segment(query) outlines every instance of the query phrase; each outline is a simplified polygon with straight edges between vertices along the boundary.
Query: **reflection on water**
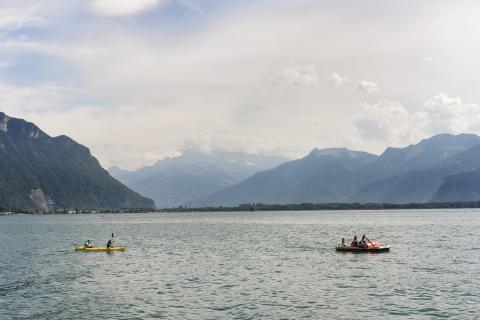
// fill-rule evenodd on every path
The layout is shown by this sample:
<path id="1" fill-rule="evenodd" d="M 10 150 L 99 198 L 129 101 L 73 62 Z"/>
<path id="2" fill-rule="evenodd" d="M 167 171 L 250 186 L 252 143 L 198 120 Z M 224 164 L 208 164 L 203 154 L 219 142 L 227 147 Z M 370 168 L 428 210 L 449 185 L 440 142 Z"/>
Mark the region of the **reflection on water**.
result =
<path id="1" fill-rule="evenodd" d="M 180 319 L 276 319 L 308 318 L 312 319 L 393 318 L 439 318 L 476 319 L 480 310 L 480 247 L 477 234 L 480 226 L 480 210 L 328 212 L 296 212 L 109 215 L 53 216 L 16 216 L 0 217 L 0 319 L 149 319 L 153 318 Z M 354 254 L 338 253 L 332 250 L 342 237 L 350 238 L 364 233 L 392 246 L 391 252 L 383 254 Z M 98 245 L 104 245 L 112 232 L 116 232 L 117 244 L 128 246 L 127 252 L 74 252 L 74 244 L 90 239 Z"/>

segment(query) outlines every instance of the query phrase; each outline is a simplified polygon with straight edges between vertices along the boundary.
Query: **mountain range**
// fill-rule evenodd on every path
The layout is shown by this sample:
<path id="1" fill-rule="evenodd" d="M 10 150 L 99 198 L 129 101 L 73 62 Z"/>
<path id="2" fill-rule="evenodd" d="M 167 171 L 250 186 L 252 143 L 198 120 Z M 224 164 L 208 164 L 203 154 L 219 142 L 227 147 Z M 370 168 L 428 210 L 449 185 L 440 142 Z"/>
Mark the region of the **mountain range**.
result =
<path id="1" fill-rule="evenodd" d="M 115 166 L 108 169 L 111 175 L 134 190 L 153 199 L 158 207 L 174 207 L 187 204 L 193 201 L 201 199 L 235 184 L 239 183 L 257 172 L 274 167 L 286 161 L 287 158 L 239 152 L 232 152 L 216 150 L 207 152 L 196 148 L 187 148 L 183 153 L 175 157 L 169 157 L 159 161 L 152 165 L 130 172 Z"/>
<path id="2" fill-rule="evenodd" d="M 480 201 L 480 137 L 473 134 L 439 134 L 403 148 L 388 148 L 380 155 L 340 148 L 314 149 L 302 159 L 290 160 L 282 157 L 223 151 L 204 151 L 194 148 L 188 148 L 180 155 L 163 159 L 150 166 L 130 172 L 113 166 L 108 173 L 91 154 L 89 149 L 66 136 L 51 137 L 34 124 L 24 120 L 10 117 L 0 112 L 0 210 L 24 209 L 89 208 L 153 208 L 155 200 L 157 207 L 234 206 L 246 203 L 285 204 L 314 203 L 390 203 L 394 204 L 436 202 Z"/>
<path id="3" fill-rule="evenodd" d="M 24 120 L 10 117 L 0 112 L 0 206 L 3 210 L 20 209 L 91 208 L 150 208 L 155 207 L 153 201 L 133 191 L 110 176 L 108 172 L 102 168 L 96 158 L 91 155 L 89 149 L 66 136 L 51 137 L 41 130 L 34 124 Z"/>
<path id="4" fill-rule="evenodd" d="M 215 193 L 199 201 L 190 202 L 191 206 L 233 206 L 245 203 L 263 203 L 267 204 L 355 202 L 364 203 L 394 203 L 470 201 L 480 200 L 480 137 L 472 134 L 453 135 L 449 134 L 440 134 L 403 148 L 388 148 L 379 156 L 363 152 L 353 151 L 343 148 L 315 149 L 303 158 L 284 163 L 272 169 L 260 172 L 240 183 Z"/>

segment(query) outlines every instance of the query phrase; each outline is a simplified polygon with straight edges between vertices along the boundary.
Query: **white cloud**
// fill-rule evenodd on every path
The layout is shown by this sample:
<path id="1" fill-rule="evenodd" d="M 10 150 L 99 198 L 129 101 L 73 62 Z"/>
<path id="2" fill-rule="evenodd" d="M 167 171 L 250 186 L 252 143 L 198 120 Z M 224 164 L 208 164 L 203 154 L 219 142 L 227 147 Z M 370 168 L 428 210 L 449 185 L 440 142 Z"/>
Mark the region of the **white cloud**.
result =
<path id="1" fill-rule="evenodd" d="M 315 64 L 306 64 L 290 67 L 285 68 L 276 73 L 273 77 L 273 83 L 277 84 L 298 87 L 304 87 L 313 86 L 318 84 L 320 80 L 318 68 Z"/>
<path id="2" fill-rule="evenodd" d="M 178 3 L 184 7 L 196 12 L 201 13 L 205 12 L 204 11 L 204 10 L 200 4 L 200 0 L 177 0 Z"/>
<path id="3" fill-rule="evenodd" d="M 0 81 L 0 102 L 1 110 L 10 115 L 13 116 L 27 117 L 34 113 L 41 114 L 48 113 L 54 111 L 63 110 L 68 101 L 68 95 L 71 94 L 73 89 L 53 84 L 47 84 L 32 86 L 19 86 L 6 83 Z"/>
<path id="4" fill-rule="evenodd" d="M 21 29 L 25 27 L 38 27 L 47 24 L 47 20 L 39 15 L 37 13 L 37 6 L 19 8 L 21 7 L 0 8 L 0 29 L 8 29 L 17 30 Z"/>
<path id="5" fill-rule="evenodd" d="M 423 105 L 423 110 L 416 115 L 424 121 L 424 126 L 427 131 L 431 133 L 442 132 L 450 132 L 454 133 L 469 132 L 478 132 L 480 129 L 480 105 L 471 103 L 464 104 L 460 98 L 456 97 L 450 97 L 445 93 L 439 93 L 439 94 L 427 100 Z"/>
<path id="6" fill-rule="evenodd" d="M 398 102 L 386 101 L 381 101 L 375 104 L 364 104 L 356 120 L 357 128 L 364 139 L 371 140 L 380 140 L 392 145 L 403 145 L 418 141 L 419 139 L 440 133 L 451 133 L 456 134 L 463 133 L 480 132 L 480 105 L 476 104 L 464 104 L 460 98 L 454 97 L 450 97 L 445 93 L 441 93 L 426 100 L 418 111 L 412 112 Z"/>
<path id="7" fill-rule="evenodd" d="M 324 72 L 321 72 L 320 68 L 316 65 L 311 63 L 287 67 L 286 67 L 275 73 L 272 78 L 272 82 L 277 85 L 287 86 L 296 88 L 305 87 L 314 87 L 320 85 L 324 85 L 334 87 L 341 87 L 351 82 L 348 78 L 341 76 L 337 73 L 332 73 L 328 74 Z"/>
<path id="8" fill-rule="evenodd" d="M 71 51 L 67 48 L 63 46 L 54 44 L 46 44 L 46 43 L 31 41 L 7 40 L 5 41 L 0 41 L 0 51 L 12 53 L 25 53 L 23 52 L 32 53 L 38 53 L 50 55 L 55 56 L 63 56 L 70 55 Z"/>
<path id="9" fill-rule="evenodd" d="M 91 6 L 95 13 L 100 15 L 113 16 L 121 16 L 132 15 L 154 8 L 158 6 L 166 3 L 168 1 L 162 0 L 92 0 Z"/>
<path id="10" fill-rule="evenodd" d="M 363 80 L 361 80 L 356 90 L 364 94 L 372 94 L 380 91 L 380 89 L 377 83 L 369 81 Z"/>
<path id="11" fill-rule="evenodd" d="M 423 58 L 423 62 L 428 65 L 434 67 L 438 67 L 440 66 L 440 62 L 436 59 L 435 58 L 430 56 L 427 56 Z"/>
<path id="12" fill-rule="evenodd" d="M 412 124 L 413 116 L 401 103 L 383 100 L 375 104 L 364 104 L 362 107 L 356 122 L 357 127 L 362 137 L 368 140 L 378 140 L 383 141 L 391 145 L 401 145 L 415 141 L 421 134 L 417 131 L 418 127 Z"/>
<path id="13" fill-rule="evenodd" d="M 350 83 L 350 80 L 347 78 L 343 77 L 336 73 L 332 73 L 328 79 L 327 78 L 327 83 L 328 85 L 336 87 L 344 85 Z"/>
<path id="14" fill-rule="evenodd" d="M 447 96 L 421 104 L 433 92 L 453 92 L 472 101 L 480 101 L 480 94 L 475 86 L 480 80 L 480 72 L 471 66 L 477 65 L 480 43 L 471 40 L 480 36 L 478 5 L 466 4 L 459 6 L 444 3 L 431 10 L 432 4 L 423 1 L 411 6 L 400 1 L 384 2 L 375 8 L 382 19 L 370 20 L 370 6 L 358 5 L 353 11 L 338 2 L 330 2 L 326 11 L 324 1 L 279 1 L 273 9 L 271 1 L 246 1 L 208 2 L 202 14 L 180 14 L 173 19 L 147 19 L 140 15 L 133 19 L 107 19 L 81 13 L 85 6 L 102 15 L 130 15 L 161 7 L 166 1 L 142 0 L 80 1 L 48 0 L 48 8 L 64 5 L 74 7 L 48 12 L 47 33 L 14 33 L 0 42 L 1 61 L 14 61 L 14 67 L 1 74 L 6 76 L 18 71 L 11 83 L 38 83 L 33 87 L 12 86 L 15 99 L 8 104 L 13 106 L 22 105 L 22 115 L 42 126 L 47 132 L 67 134 L 90 147 L 105 165 L 116 163 L 129 168 L 151 162 L 153 158 L 174 153 L 181 149 L 185 141 L 198 140 L 200 144 L 287 155 L 292 157 L 301 156 L 313 147 L 344 146 L 378 152 L 392 141 L 400 146 L 437 131 L 479 130 L 476 124 L 477 107 Z M 82 107 L 61 109 L 62 93 L 48 88 L 51 79 L 45 80 L 40 77 L 55 77 L 58 73 L 78 88 L 77 94 L 68 95 Z M 203 5 L 202 1 L 170 0 L 169 3 Z M 443 62 L 434 70 L 425 66 L 438 60 Z M 370 102 L 362 108 L 363 115 L 357 116 L 359 104 Z M 409 22 L 400 26 L 395 22 L 400 20 Z M 11 98 L 3 91 L 4 101 Z M 377 83 L 360 79 L 375 79 Z M 376 104 L 370 99 L 383 100 Z M 43 105 L 53 106 L 44 111 Z M 14 29 L 15 24 L 5 23 Z"/>

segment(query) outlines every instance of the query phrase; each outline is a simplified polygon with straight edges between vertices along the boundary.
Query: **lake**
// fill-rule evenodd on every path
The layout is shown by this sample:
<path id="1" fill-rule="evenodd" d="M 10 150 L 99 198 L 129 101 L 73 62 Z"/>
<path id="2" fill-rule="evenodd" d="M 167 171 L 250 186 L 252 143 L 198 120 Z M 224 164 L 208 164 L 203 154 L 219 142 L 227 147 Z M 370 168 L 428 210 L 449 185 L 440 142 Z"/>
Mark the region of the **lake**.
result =
<path id="1" fill-rule="evenodd" d="M 386 211 L 257 212 L 158 214 L 11 216 L 0 217 L 0 319 L 341 319 L 438 319 L 480 319 L 480 210 L 393 210 Z M 372 254 L 337 253 L 333 249 L 343 236 L 348 239 L 364 234 L 392 247 L 390 253 Z M 97 245 L 104 245 L 113 231 L 119 244 L 129 247 L 126 252 L 74 252 L 74 244 L 90 239 Z"/>

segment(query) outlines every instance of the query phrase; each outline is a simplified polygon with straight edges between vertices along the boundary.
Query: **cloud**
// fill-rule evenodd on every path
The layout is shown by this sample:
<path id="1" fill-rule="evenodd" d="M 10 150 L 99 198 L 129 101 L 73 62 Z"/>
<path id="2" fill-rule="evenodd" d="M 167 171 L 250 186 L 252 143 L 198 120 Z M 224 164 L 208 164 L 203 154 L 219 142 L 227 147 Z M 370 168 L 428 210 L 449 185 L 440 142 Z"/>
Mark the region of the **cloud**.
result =
<path id="1" fill-rule="evenodd" d="M 337 87 L 350 83 L 350 80 L 347 78 L 343 77 L 336 73 L 332 73 L 328 79 L 327 80 L 327 84 L 331 86 Z"/>
<path id="2" fill-rule="evenodd" d="M 255 1 L 131 0 L 90 0 L 84 1 L 46 0 L 30 16 L 43 17 L 48 23 L 26 19 L 24 23 L 3 22 L 9 27 L 42 25 L 42 30 L 25 29 L 0 38 L 0 61 L 13 62 L 10 66 L 1 70 L 2 109 L 8 103 L 10 112 L 36 122 L 49 133 L 66 134 L 92 148 L 103 164 L 119 164 L 130 168 L 151 162 L 154 156 L 161 157 L 178 152 L 187 141 L 198 140 L 201 144 L 299 157 L 314 147 L 343 146 L 377 152 L 393 141 L 401 146 L 437 131 L 479 130 L 476 125 L 477 107 L 447 95 L 427 102 L 434 92 L 446 91 L 480 103 L 480 94 L 475 86 L 480 80 L 480 72 L 471 66 L 477 65 L 480 43 L 470 40 L 479 37 L 480 4 L 471 2 L 456 6 L 447 2 L 437 6 L 427 2 L 417 2 L 412 6 L 399 1 L 383 2 L 374 8 L 382 19 L 371 19 L 371 5 L 354 5 L 355 9 L 340 2 L 310 1 Z M 435 71 L 425 65 L 433 61 L 422 58 L 431 54 L 441 63 Z M 201 5 L 203 14 L 195 14 L 180 5 Z M 139 14 L 133 19 L 106 19 L 98 15 L 129 16 Z M 64 92 L 56 83 L 71 85 L 75 90 Z M 32 5 L 41 2 L 30 0 L 8 2 Z M 156 9 L 166 4 L 175 4 L 164 11 Z M 145 10 L 156 10 L 154 15 L 141 15 Z M 370 102 L 361 108 L 362 115 L 358 115 L 360 104 Z M 99 14 L 85 14 L 85 8 Z M 399 20 L 408 22 L 399 27 Z"/>
<path id="3" fill-rule="evenodd" d="M 189 9 L 190 10 L 200 13 L 204 13 L 204 9 L 203 8 L 200 4 L 200 0 L 177 0 L 178 4 L 179 4 L 184 7 Z"/>
<path id="4" fill-rule="evenodd" d="M 95 13 L 100 15 L 111 16 L 124 16 L 137 14 L 144 11 L 154 8 L 158 6 L 166 3 L 168 1 L 162 0 L 91 0 L 91 7 Z"/>
<path id="5" fill-rule="evenodd" d="M 54 111 L 63 110 L 69 103 L 68 95 L 72 93 L 72 88 L 61 86 L 54 84 L 46 84 L 31 86 L 20 86 L 9 84 L 4 82 L 0 82 L 0 103 L 1 111 L 13 116 L 27 117 L 32 114 L 39 114 L 48 113 Z"/>
<path id="6" fill-rule="evenodd" d="M 312 87 L 320 85 L 324 85 L 332 87 L 340 87 L 350 83 L 349 79 L 341 76 L 337 73 L 328 74 L 320 71 L 320 69 L 317 65 L 310 63 L 306 64 L 286 67 L 275 73 L 272 78 L 272 82 L 277 85 L 287 86 L 296 88 L 305 87 Z"/>
<path id="7" fill-rule="evenodd" d="M 436 59 L 435 58 L 430 56 L 427 56 L 423 58 L 423 62 L 428 65 L 434 67 L 438 67 L 440 66 L 440 62 Z"/>
<path id="8" fill-rule="evenodd" d="M 0 61 L 0 70 L 3 69 L 9 68 L 15 66 L 15 62 L 10 60 L 10 61 L 8 60 L 4 60 L 6 61 Z"/>
<path id="9" fill-rule="evenodd" d="M 17 53 L 37 53 L 55 56 L 60 57 L 60 56 L 71 55 L 72 51 L 65 47 L 60 45 L 52 44 L 48 44 L 40 42 L 19 40 L 8 40 L 4 41 L 0 41 L 0 52 Z"/>
<path id="10" fill-rule="evenodd" d="M 297 87 L 305 87 L 317 85 L 319 83 L 320 79 L 317 66 L 313 64 L 304 64 L 306 65 L 301 65 L 290 67 L 285 68 L 274 74 L 272 81 L 276 84 Z"/>
<path id="11" fill-rule="evenodd" d="M 404 145 L 435 134 L 442 133 L 451 133 L 455 134 L 480 131 L 480 105 L 471 103 L 465 105 L 459 97 L 450 97 L 445 93 L 440 93 L 428 99 L 421 105 L 420 109 L 414 112 L 410 111 L 404 106 L 398 102 L 386 101 L 381 101 L 375 104 L 364 104 L 355 122 L 360 134 L 364 139 L 371 140 L 381 140 L 393 145 Z"/>
<path id="12" fill-rule="evenodd" d="M 39 27 L 47 24 L 47 20 L 41 16 L 37 15 L 38 6 L 31 6 L 22 8 L 18 7 L 4 8 L 0 8 L 0 29 L 4 29 L 17 30 L 27 27 Z"/>
<path id="13" fill-rule="evenodd" d="M 383 100 L 375 104 L 364 104 L 356 122 L 357 127 L 362 137 L 368 140 L 381 140 L 393 145 L 403 144 L 415 141 L 420 134 L 417 127 L 412 125 L 412 120 L 414 117 L 403 105 L 397 102 Z"/>
<path id="14" fill-rule="evenodd" d="M 242 139 L 232 139 L 231 135 L 226 133 L 230 124 L 224 123 L 225 116 L 222 111 L 215 108 L 206 107 L 204 113 L 198 113 L 186 114 L 182 108 L 170 109 L 161 109 L 155 106 L 144 106 L 140 107 L 125 104 L 105 107 L 83 105 L 75 107 L 68 110 L 57 110 L 48 112 L 48 118 L 41 114 L 32 113 L 26 118 L 36 123 L 42 128 L 51 128 L 47 132 L 53 135 L 65 134 L 90 148 L 106 167 L 116 164 L 124 168 L 132 169 L 150 163 L 179 152 L 187 141 L 195 141 L 197 145 L 226 149 L 228 143 L 232 142 L 231 146 L 238 147 Z M 184 134 L 170 134 L 180 129 Z M 247 137 L 245 137 L 243 147 L 248 146 Z M 229 129 L 237 132 L 237 127 Z M 118 136 L 122 137 L 121 141 L 117 141 Z M 244 147 L 236 150 L 246 150 Z M 213 113 L 217 117 L 211 117 Z M 256 147 L 262 147 L 259 143 Z"/>
<path id="15" fill-rule="evenodd" d="M 380 89 L 377 83 L 369 81 L 363 80 L 361 80 L 357 88 L 357 91 L 364 94 L 372 94 L 380 91 Z"/>
<path id="16" fill-rule="evenodd" d="M 445 93 L 439 93 L 439 94 L 428 99 L 423 105 L 423 110 L 416 115 L 423 120 L 423 125 L 427 132 L 433 133 L 438 132 L 450 132 L 454 133 L 469 132 L 478 132 L 480 129 L 480 105 L 472 103 L 464 104 L 460 98 L 456 97 L 450 97 Z"/>

